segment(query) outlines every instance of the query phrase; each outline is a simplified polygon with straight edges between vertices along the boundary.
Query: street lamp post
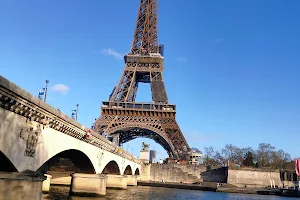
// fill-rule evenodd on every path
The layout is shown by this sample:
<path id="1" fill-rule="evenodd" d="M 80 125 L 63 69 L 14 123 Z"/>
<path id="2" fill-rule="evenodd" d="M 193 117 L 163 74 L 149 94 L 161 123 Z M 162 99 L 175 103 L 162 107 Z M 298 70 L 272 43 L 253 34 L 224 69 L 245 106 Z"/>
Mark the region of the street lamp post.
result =
<path id="1" fill-rule="evenodd" d="M 76 104 L 77 109 L 76 110 L 76 122 L 77 120 L 78 114 L 78 110 L 79 104 Z"/>
<path id="2" fill-rule="evenodd" d="M 44 102 L 46 102 L 47 91 L 48 87 L 49 80 L 46 80 L 46 84 L 45 95 Z"/>

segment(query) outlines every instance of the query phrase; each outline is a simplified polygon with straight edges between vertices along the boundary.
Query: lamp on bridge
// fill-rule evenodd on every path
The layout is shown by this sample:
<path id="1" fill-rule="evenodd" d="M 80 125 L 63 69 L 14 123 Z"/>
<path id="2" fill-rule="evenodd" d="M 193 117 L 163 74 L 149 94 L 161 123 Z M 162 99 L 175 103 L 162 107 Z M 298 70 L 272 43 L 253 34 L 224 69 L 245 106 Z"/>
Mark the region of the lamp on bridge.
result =
<path id="1" fill-rule="evenodd" d="M 78 115 L 78 110 L 79 104 L 76 104 L 76 108 L 77 106 L 76 110 L 72 110 L 71 117 L 73 119 L 77 121 Z"/>
<path id="2" fill-rule="evenodd" d="M 45 93 L 44 102 L 46 102 L 47 91 L 48 87 L 49 80 L 46 80 L 46 86 Z"/>
<path id="3" fill-rule="evenodd" d="M 45 102 L 46 102 L 47 91 L 48 87 L 49 80 L 46 80 L 46 87 L 41 89 L 40 91 L 39 89 L 38 97 L 39 99 Z"/>
<path id="4" fill-rule="evenodd" d="M 76 122 L 77 120 L 78 114 L 78 110 L 79 104 L 76 104 L 76 108 L 77 106 L 76 111 Z"/>

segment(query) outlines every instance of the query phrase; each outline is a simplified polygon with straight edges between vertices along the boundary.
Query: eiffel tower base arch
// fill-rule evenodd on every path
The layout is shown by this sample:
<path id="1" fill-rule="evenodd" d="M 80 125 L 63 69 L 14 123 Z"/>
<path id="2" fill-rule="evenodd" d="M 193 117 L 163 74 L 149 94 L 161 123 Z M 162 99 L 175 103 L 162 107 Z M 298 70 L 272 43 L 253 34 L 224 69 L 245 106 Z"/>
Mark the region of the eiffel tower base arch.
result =
<path id="1" fill-rule="evenodd" d="M 149 109 L 149 110 L 143 108 L 144 103 L 140 109 L 126 109 L 130 103 L 119 104 L 119 108 L 113 107 L 117 103 L 110 102 L 108 106 L 101 109 L 101 116 L 96 120 L 94 128 L 98 133 L 103 134 L 105 131 L 111 139 L 111 141 L 118 145 L 121 145 L 134 139 L 142 137 L 152 139 L 163 147 L 167 152 L 170 158 L 183 160 L 187 160 L 188 153 L 190 150 L 175 119 L 175 111 L 170 109 L 170 111 L 154 110 Z"/>

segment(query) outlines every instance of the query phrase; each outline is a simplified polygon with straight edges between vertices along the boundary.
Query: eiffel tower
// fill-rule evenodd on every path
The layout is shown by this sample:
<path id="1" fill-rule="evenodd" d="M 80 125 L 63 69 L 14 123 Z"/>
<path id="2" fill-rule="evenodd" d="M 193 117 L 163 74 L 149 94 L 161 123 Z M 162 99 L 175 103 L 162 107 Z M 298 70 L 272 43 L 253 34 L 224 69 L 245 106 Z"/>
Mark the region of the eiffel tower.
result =
<path id="1" fill-rule="evenodd" d="M 158 0 L 140 0 L 140 4 L 138 14 L 135 31 L 130 53 L 124 56 L 125 66 L 123 73 L 117 85 L 113 90 L 107 102 L 102 102 L 101 111 L 101 116 L 95 122 L 94 130 L 102 134 L 106 132 L 111 140 L 118 145 L 122 144 L 139 137 L 144 137 L 152 139 L 161 145 L 168 153 L 170 158 L 183 160 L 187 160 L 190 148 L 183 135 L 175 119 L 176 111 L 176 106 L 169 103 L 164 83 L 162 74 L 164 67 L 164 59 L 163 54 L 164 46 L 158 44 Z M 139 83 L 150 83 L 153 103 L 135 102 Z"/>

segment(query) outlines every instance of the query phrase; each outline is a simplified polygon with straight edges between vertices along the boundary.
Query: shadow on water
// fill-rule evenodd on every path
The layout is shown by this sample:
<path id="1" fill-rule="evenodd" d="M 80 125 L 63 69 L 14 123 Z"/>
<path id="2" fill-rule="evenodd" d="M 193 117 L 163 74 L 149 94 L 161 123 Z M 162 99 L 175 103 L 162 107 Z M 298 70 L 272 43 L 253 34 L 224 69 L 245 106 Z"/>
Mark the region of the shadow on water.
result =
<path id="1" fill-rule="evenodd" d="M 69 196 L 69 187 L 51 186 L 50 193 L 48 194 L 43 194 L 43 200 L 132 200 L 130 199 L 137 200 L 278 200 L 295 199 L 292 198 L 273 196 L 256 195 L 244 194 L 223 193 L 203 191 L 187 190 L 182 189 L 162 188 L 144 186 L 130 187 L 126 190 L 114 190 L 108 189 L 106 196 L 100 197 L 83 197 Z"/>

